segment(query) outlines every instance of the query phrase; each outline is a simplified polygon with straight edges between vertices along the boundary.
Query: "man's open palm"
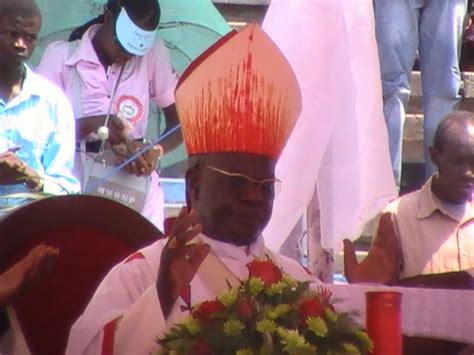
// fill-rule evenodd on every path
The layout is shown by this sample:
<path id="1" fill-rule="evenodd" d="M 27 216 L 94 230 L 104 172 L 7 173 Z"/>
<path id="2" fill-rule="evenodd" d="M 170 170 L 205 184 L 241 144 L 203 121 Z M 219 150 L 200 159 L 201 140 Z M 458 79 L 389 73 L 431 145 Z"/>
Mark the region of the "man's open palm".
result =
<path id="1" fill-rule="evenodd" d="M 401 259 L 400 254 L 400 250 L 393 222 L 390 213 L 386 213 L 381 217 L 377 234 L 366 258 L 360 263 L 358 263 L 354 247 L 351 241 L 344 239 L 344 265 L 345 275 L 349 283 L 373 282 L 380 283 L 387 283 L 397 278 Z"/>

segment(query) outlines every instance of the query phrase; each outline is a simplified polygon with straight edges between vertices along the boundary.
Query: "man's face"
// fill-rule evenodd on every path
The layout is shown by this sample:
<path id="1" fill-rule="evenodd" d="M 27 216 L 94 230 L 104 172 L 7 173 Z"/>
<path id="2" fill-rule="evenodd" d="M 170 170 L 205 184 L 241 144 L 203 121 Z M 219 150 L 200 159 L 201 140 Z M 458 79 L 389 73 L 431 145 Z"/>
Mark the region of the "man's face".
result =
<path id="1" fill-rule="evenodd" d="M 22 67 L 23 63 L 30 58 L 36 44 L 41 25 L 41 18 L 38 16 L 23 16 L 13 11 L 14 12 L 0 14 L 0 68 L 15 70 Z"/>
<path id="2" fill-rule="evenodd" d="M 458 204 L 467 202 L 471 199 L 474 191 L 474 125 L 469 125 L 457 135 L 456 139 L 450 140 L 444 143 L 442 151 L 440 152 L 433 148 L 432 153 L 433 160 L 437 166 L 439 171 L 438 185 L 443 189 L 443 195 L 448 203 L 454 203 Z"/>
<path id="3" fill-rule="evenodd" d="M 244 175 L 254 180 L 261 181 L 268 179 L 274 179 L 274 162 L 264 156 L 240 153 L 222 153 L 218 154 L 211 154 L 201 161 L 197 181 L 191 192 L 191 199 L 193 207 L 197 210 L 205 234 L 214 239 L 225 241 L 237 245 L 248 245 L 258 237 L 268 222 L 271 215 L 274 196 L 273 184 L 270 180 L 263 184 L 256 183 L 237 175 L 227 175 L 227 173 Z"/>

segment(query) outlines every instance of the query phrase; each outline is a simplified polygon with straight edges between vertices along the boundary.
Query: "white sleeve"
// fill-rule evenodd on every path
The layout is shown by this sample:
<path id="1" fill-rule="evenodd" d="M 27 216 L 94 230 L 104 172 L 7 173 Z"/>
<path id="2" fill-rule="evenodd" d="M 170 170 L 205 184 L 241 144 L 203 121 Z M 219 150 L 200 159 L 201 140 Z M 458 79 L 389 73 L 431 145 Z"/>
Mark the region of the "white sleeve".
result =
<path id="1" fill-rule="evenodd" d="M 159 350 L 156 341 L 157 337 L 163 336 L 166 329 L 166 322 L 159 304 L 157 290 L 153 283 L 145 292 L 133 306 L 123 314 L 122 319 L 117 323 L 114 342 L 114 350 L 113 354 L 121 354 L 125 355 L 130 354 L 146 354 L 155 353 Z"/>
<path id="2" fill-rule="evenodd" d="M 129 352 L 125 349 L 141 349 L 155 345 L 156 336 L 163 333 L 166 327 L 166 323 L 162 314 L 155 285 L 157 270 L 152 270 L 148 262 L 143 258 L 138 258 L 118 265 L 112 269 L 99 286 L 87 308 L 71 328 L 66 354 L 76 355 L 83 354 L 103 354 L 108 352 L 104 349 L 110 349 L 110 354 L 141 353 L 136 350 Z"/>

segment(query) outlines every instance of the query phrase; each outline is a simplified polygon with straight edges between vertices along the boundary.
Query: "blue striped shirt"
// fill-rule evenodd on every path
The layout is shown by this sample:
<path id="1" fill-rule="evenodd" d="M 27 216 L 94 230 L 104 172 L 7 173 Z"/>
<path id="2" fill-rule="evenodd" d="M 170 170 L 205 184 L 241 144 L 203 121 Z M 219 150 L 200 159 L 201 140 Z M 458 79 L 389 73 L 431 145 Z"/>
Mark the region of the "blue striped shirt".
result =
<path id="1" fill-rule="evenodd" d="M 43 178 L 44 185 L 43 189 L 44 193 L 58 194 L 75 193 L 80 191 L 79 181 L 72 175 L 75 146 L 75 122 L 71 106 L 67 99 L 61 90 L 26 67 L 26 74 L 22 89 L 20 94 L 7 103 L 0 99 L 0 152 L 4 152 L 13 147 L 21 147 L 15 155 Z M 16 193 L 32 192 L 23 184 L 13 185 L 0 186 L 0 217 L 5 209 L 18 206 L 26 202 L 25 199 L 3 197 Z"/>

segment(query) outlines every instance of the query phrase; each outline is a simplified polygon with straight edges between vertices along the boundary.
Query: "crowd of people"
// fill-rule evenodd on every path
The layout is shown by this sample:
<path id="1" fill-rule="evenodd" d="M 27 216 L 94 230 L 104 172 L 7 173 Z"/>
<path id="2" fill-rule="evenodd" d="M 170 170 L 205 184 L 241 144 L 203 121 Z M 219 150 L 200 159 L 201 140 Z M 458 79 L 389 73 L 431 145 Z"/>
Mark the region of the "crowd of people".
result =
<path id="1" fill-rule="evenodd" d="M 174 149 L 182 138 L 188 154 L 188 168 L 186 172 L 186 203 L 166 239 L 158 241 L 113 268 L 101 283 L 83 314 L 71 329 L 67 354 L 97 354 L 107 347 L 117 353 L 149 353 L 157 350 L 156 337 L 189 314 L 189 306 L 217 296 L 216 281 L 230 275 L 243 280 L 248 272 L 245 264 L 254 259 L 269 257 L 287 274 L 297 279 L 320 283 L 297 263 L 267 249 L 261 233 L 271 217 L 273 200 L 280 182 L 275 174 L 275 165 L 301 111 L 301 93 L 292 69 L 268 36 L 256 25 L 250 25 L 238 33 L 232 32 L 203 54 L 178 79 L 166 48 L 156 32 L 161 17 L 157 0 L 109 0 L 102 15 L 72 32 L 69 41 L 54 42 L 47 47 L 36 73 L 25 64 L 34 49 L 41 27 L 41 14 L 34 0 L 0 0 L 0 204 L 4 213 L 25 203 L 30 195 L 76 193 L 88 183 L 85 171 L 88 165 L 83 153 L 104 154 L 103 126 L 108 128 L 107 149 L 115 161 L 121 162 L 143 148 L 150 99 L 165 112 L 167 133 L 181 123 L 181 131 L 177 131 L 163 144 L 165 152 Z M 345 272 L 349 282 L 377 282 L 386 284 L 410 276 L 474 269 L 474 114 L 466 111 L 453 112 L 460 95 L 459 50 L 467 8 L 467 0 L 398 1 L 375 0 L 376 35 L 379 46 L 385 116 L 390 139 L 390 149 L 395 179 L 400 182 L 402 129 L 410 88 L 410 72 L 419 51 L 423 85 L 425 158 L 427 163 L 427 182 L 421 189 L 393 201 L 385 210 L 368 256 L 359 264 L 351 241 L 345 241 Z M 162 230 L 163 226 L 163 194 L 156 169 L 156 154 L 150 149 L 124 168 L 124 186 L 142 186 L 143 203 L 135 208 Z M 0 290 L 6 288 L 5 305 L 22 289 L 33 269 L 46 270 L 59 252 L 42 245 L 18 265 L 0 277 Z M 214 272 L 202 273 L 199 268 L 206 264 Z M 4 279 L 14 281 L 9 288 L 2 285 Z M 181 292 L 189 287 L 189 297 L 184 299 Z"/>

